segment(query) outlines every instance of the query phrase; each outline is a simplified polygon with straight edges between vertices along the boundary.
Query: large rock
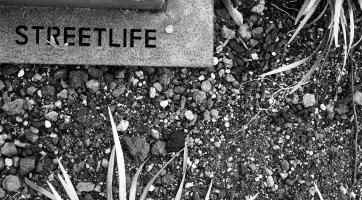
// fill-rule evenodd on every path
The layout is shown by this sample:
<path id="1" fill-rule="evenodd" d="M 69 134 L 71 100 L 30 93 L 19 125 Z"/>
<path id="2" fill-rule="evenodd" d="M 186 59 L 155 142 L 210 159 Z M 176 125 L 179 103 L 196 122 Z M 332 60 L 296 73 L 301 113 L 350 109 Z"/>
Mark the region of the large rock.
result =
<path id="1" fill-rule="evenodd" d="M 160 156 L 166 156 L 167 153 L 165 147 L 166 147 L 166 143 L 162 141 L 157 141 L 153 146 L 151 150 L 151 152 L 153 155 Z"/>
<path id="2" fill-rule="evenodd" d="M 87 81 L 86 83 L 86 87 L 93 93 L 95 93 L 99 91 L 100 89 L 100 82 L 97 80 L 92 79 L 92 80 Z"/>
<path id="3" fill-rule="evenodd" d="M 17 150 L 15 144 L 12 142 L 8 142 L 4 144 L 1 148 L 1 154 L 8 157 L 12 157 L 16 155 L 17 155 Z"/>
<path id="4" fill-rule="evenodd" d="M 19 174 L 21 175 L 25 175 L 27 174 L 34 169 L 35 169 L 35 157 L 24 157 L 26 158 L 21 158 L 20 161 L 19 168 L 20 166 L 19 170 Z"/>
<path id="5" fill-rule="evenodd" d="M 138 161 L 143 162 L 148 156 L 150 149 L 150 145 L 144 138 L 136 137 L 131 137 L 133 138 L 126 136 L 121 140 L 123 140 L 126 146 L 130 153 L 136 161 Z"/>
<path id="6" fill-rule="evenodd" d="M 76 186 L 77 190 L 80 192 L 90 192 L 94 190 L 95 186 L 96 185 L 92 182 L 79 182 Z"/>
<path id="7" fill-rule="evenodd" d="M 207 98 L 207 94 L 203 91 L 196 89 L 193 94 L 193 100 L 198 104 L 200 104 L 204 102 Z"/>
<path id="8" fill-rule="evenodd" d="M 314 94 L 310 94 L 308 93 L 304 95 L 303 98 L 303 103 L 304 107 L 311 107 L 315 105 L 316 103 L 316 99 Z"/>
<path id="9" fill-rule="evenodd" d="M 78 70 L 74 71 L 70 71 L 69 74 L 69 82 L 71 87 L 74 88 L 79 88 L 84 87 L 85 83 L 86 82 L 88 78 L 88 74 L 85 71 L 81 70 Z"/>
<path id="10" fill-rule="evenodd" d="M 6 176 L 2 183 L 3 189 L 4 189 L 9 192 L 18 192 L 18 191 L 21 187 L 20 181 L 18 177 L 14 175 L 10 175 Z"/>
<path id="11" fill-rule="evenodd" d="M 166 150 L 169 152 L 174 152 L 179 150 L 183 148 L 185 143 L 185 135 L 180 131 L 179 131 L 172 134 L 167 142 L 166 146 Z"/>
<path id="12" fill-rule="evenodd" d="M 23 99 L 17 99 L 13 101 L 11 101 L 9 102 L 4 104 L 2 108 L 6 113 L 7 115 L 11 115 L 22 114 L 25 112 L 23 108 L 24 104 L 25 104 L 25 100 Z"/>

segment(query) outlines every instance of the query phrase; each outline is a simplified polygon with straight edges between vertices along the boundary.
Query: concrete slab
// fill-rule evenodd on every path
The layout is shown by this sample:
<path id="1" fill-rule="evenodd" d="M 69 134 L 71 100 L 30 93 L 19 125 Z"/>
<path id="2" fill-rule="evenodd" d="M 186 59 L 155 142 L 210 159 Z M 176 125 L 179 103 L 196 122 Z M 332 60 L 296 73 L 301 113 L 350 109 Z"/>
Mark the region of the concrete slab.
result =
<path id="1" fill-rule="evenodd" d="M 56 8 L 36 8 L 0 7 L 0 63 L 28 63 L 41 64 L 102 65 L 151 66 L 202 67 L 212 66 L 213 60 L 213 0 L 169 0 L 167 11 L 154 13 L 111 9 Z M 173 25 L 173 33 L 166 33 L 165 28 Z"/>

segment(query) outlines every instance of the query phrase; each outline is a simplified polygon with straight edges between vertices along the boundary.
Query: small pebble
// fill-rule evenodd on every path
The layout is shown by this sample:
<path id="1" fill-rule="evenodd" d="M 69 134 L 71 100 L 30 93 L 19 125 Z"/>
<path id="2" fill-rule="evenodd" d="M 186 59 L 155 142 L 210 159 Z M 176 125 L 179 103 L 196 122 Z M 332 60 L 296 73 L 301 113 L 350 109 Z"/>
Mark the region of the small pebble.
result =
<path id="1" fill-rule="evenodd" d="M 127 130 L 129 126 L 129 121 L 125 120 L 121 120 L 117 127 L 118 132 L 119 131 L 122 131 L 123 132 Z"/>
<path id="2" fill-rule="evenodd" d="M 211 85 L 210 81 L 206 80 L 202 82 L 201 87 L 202 91 L 207 92 L 211 90 L 212 89 L 212 85 Z"/>
<path id="3" fill-rule="evenodd" d="M 266 182 L 267 187 L 273 187 L 275 183 L 272 176 L 268 176 Z"/>
<path id="4" fill-rule="evenodd" d="M 25 75 L 24 69 L 21 69 L 18 73 L 18 77 L 20 78 L 24 76 L 24 73 Z"/>
<path id="5" fill-rule="evenodd" d="M 192 121 L 195 117 L 193 113 L 191 112 L 193 111 L 188 110 L 185 112 L 185 116 L 187 120 Z"/>
<path id="6" fill-rule="evenodd" d="M 310 94 L 308 93 L 304 95 L 303 98 L 303 103 L 304 107 L 307 107 L 305 108 L 313 106 L 316 104 L 316 99 L 314 94 Z"/>
<path id="7" fill-rule="evenodd" d="M 162 108 L 166 108 L 167 107 L 169 102 L 167 101 L 169 100 L 162 100 L 164 101 L 160 101 L 160 105 Z"/>
<path id="8" fill-rule="evenodd" d="M 51 126 L 51 122 L 47 120 L 45 120 L 45 126 L 46 128 L 50 128 Z"/>
<path id="9" fill-rule="evenodd" d="M 218 58 L 216 57 L 214 57 L 214 61 L 212 62 L 214 62 L 214 66 L 218 64 L 219 62 Z"/>
<path id="10" fill-rule="evenodd" d="M 174 28 L 173 25 L 169 25 L 165 28 L 165 32 L 168 34 L 170 34 L 174 32 Z"/>
<path id="11" fill-rule="evenodd" d="M 152 87 L 150 87 L 150 94 L 149 95 L 151 99 L 155 98 L 156 96 L 156 88 Z"/>

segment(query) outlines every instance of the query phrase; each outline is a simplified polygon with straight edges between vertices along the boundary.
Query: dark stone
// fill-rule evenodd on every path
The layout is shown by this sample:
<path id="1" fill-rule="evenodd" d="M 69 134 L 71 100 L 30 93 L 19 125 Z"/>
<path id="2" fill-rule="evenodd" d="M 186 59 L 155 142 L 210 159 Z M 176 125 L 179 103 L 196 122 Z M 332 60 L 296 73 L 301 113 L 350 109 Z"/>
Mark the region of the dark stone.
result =
<path id="1" fill-rule="evenodd" d="M 166 145 L 166 150 L 169 152 L 175 152 L 183 148 L 185 144 L 185 136 L 183 132 L 179 131 L 176 132 L 170 135 L 170 137 L 167 142 Z"/>
<path id="2" fill-rule="evenodd" d="M 35 157 L 24 157 L 26 158 L 22 158 L 20 159 L 20 163 L 19 174 L 21 175 L 25 175 L 27 174 L 34 169 L 35 169 Z"/>
<path id="3" fill-rule="evenodd" d="M 133 157 L 136 161 L 143 162 L 148 156 L 150 149 L 150 145 L 144 138 L 136 137 L 130 137 L 126 136 L 122 138 L 122 140 L 125 144 L 128 150 Z"/>
<path id="4" fill-rule="evenodd" d="M 13 65 L 3 65 L 2 67 L 1 65 L 3 75 L 6 76 L 10 76 L 16 73 L 17 73 L 19 68 L 17 66 Z"/>
<path id="5" fill-rule="evenodd" d="M 75 71 L 70 71 L 69 74 L 69 83 L 72 88 L 80 88 L 84 87 L 85 84 L 88 79 L 88 74 L 83 70 L 77 70 Z"/>
<path id="6" fill-rule="evenodd" d="M 68 70 L 64 69 L 58 69 L 55 73 L 54 75 L 54 79 L 58 80 L 59 79 L 66 80 L 70 77 L 69 76 Z"/>
<path id="7" fill-rule="evenodd" d="M 54 97 L 55 93 L 55 87 L 51 85 L 47 85 L 43 87 L 42 90 L 42 95 L 45 97 L 50 97 L 50 98 Z"/>
<path id="8" fill-rule="evenodd" d="M 233 39 L 234 40 L 231 40 L 228 44 L 228 45 L 231 49 L 239 54 L 242 54 L 245 50 L 244 46 L 243 46 L 237 42 L 237 41 Z"/>
<path id="9" fill-rule="evenodd" d="M 93 78 L 100 78 L 103 74 L 103 70 L 98 68 L 94 66 L 90 66 L 88 69 L 88 71 L 89 75 Z"/>

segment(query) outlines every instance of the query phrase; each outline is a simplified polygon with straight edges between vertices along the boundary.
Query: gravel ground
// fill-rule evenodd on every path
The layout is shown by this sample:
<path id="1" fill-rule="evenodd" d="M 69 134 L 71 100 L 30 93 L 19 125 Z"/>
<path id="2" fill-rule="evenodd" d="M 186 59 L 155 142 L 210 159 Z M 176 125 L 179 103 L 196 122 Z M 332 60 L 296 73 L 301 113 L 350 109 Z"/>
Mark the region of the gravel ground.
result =
<path id="1" fill-rule="evenodd" d="M 62 163 L 69 172 L 82 200 L 105 199 L 106 189 L 105 185 L 108 161 L 113 143 L 107 109 L 109 105 L 116 121 L 125 153 L 128 185 L 138 166 L 148 158 L 139 185 L 141 191 L 150 179 L 175 152 L 181 149 L 186 141 L 190 144 L 184 199 L 203 200 L 210 180 L 215 179 L 210 199 L 248 199 L 258 193 L 257 199 L 318 199 L 314 185 L 316 183 L 325 199 L 361 199 L 361 184 L 359 183 L 351 190 L 354 156 L 354 126 L 350 82 L 347 74 L 338 85 L 335 65 L 339 66 L 342 59 L 339 50 L 332 52 L 326 67 L 314 75 L 309 83 L 292 95 L 288 95 L 287 87 L 297 83 L 309 66 L 274 76 L 269 79 L 258 79 L 259 74 L 309 55 L 321 39 L 326 28 L 322 21 L 302 32 L 302 36 L 289 48 L 283 48 L 290 36 L 286 33 L 293 28 L 293 20 L 267 1 L 266 10 L 260 15 L 250 12 L 244 12 L 245 21 L 251 27 L 247 30 L 239 30 L 226 11 L 217 0 L 215 6 L 215 44 L 216 50 L 231 34 L 247 34 L 245 40 L 231 39 L 225 47 L 215 53 L 215 65 L 209 69 L 185 69 L 144 67 L 134 68 L 123 67 L 89 66 L 1 65 L 0 70 L 0 184 L 0 199 L 44 199 L 24 184 L 24 176 L 45 188 L 48 180 L 62 191 L 56 176 L 60 172 L 56 158 L 62 158 Z M 149 195 L 149 199 L 173 199 L 182 176 L 182 157 L 178 157 L 157 179 Z M 245 11 L 251 10 L 255 3 L 241 5 L 239 9 Z M 361 90 L 360 78 L 361 71 L 357 70 L 356 89 Z M 292 17 L 296 15 L 296 10 L 287 10 Z M 275 1 L 274 5 L 282 5 L 283 1 Z M 357 104 L 357 112 L 361 114 L 361 107 Z M 360 57 L 361 47 L 355 54 Z"/>

